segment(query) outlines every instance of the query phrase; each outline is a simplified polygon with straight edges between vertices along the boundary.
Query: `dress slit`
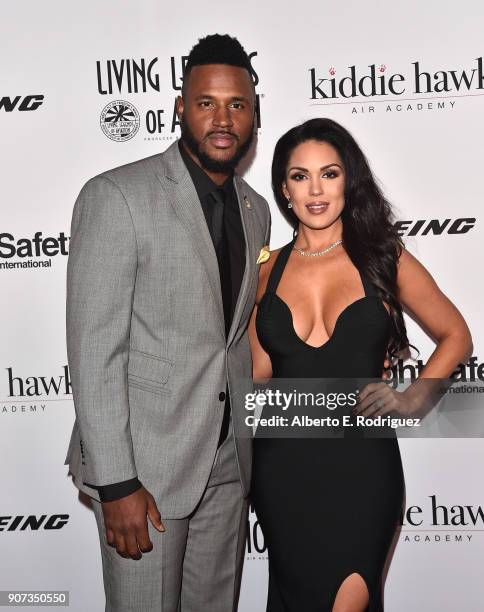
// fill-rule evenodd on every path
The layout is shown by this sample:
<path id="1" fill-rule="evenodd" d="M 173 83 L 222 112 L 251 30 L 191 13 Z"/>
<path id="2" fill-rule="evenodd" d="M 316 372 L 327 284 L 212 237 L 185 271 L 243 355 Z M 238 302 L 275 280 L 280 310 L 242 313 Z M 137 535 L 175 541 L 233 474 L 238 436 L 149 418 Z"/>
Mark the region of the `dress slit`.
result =
<path id="1" fill-rule="evenodd" d="M 349 572 L 346 572 L 342 580 L 340 580 L 338 586 L 333 591 L 330 597 L 329 605 L 323 611 L 332 612 L 338 593 L 343 586 L 346 579 L 355 574 L 359 576 L 363 581 L 366 587 L 368 594 L 368 603 L 365 612 L 380 612 L 382 611 L 380 595 L 376 592 L 375 587 L 370 584 L 365 572 L 360 569 L 356 569 Z"/>

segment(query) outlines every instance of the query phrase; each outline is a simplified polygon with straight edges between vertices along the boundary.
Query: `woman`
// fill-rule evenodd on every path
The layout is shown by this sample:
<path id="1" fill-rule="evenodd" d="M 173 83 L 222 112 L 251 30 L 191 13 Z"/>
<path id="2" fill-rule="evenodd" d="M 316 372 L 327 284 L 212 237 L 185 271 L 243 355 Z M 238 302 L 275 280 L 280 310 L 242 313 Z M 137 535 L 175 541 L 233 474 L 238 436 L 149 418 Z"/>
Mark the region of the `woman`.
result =
<path id="1" fill-rule="evenodd" d="M 348 131 L 330 119 L 312 119 L 288 131 L 276 144 L 272 168 L 272 186 L 277 203 L 296 231 L 292 242 L 270 254 L 269 260 L 260 267 L 259 288 L 249 328 L 255 379 L 271 377 L 288 378 L 380 377 L 386 354 L 393 358 L 409 347 L 401 307 L 408 309 L 437 344 L 419 379 L 447 378 L 472 350 L 470 332 L 458 310 L 440 290 L 426 269 L 406 250 L 393 226 L 390 206 L 376 184 L 364 154 Z M 401 512 L 404 493 L 404 479 L 397 437 L 348 438 L 283 438 L 255 437 L 252 499 L 269 551 L 269 585 L 267 611 L 274 612 L 378 612 L 382 610 L 381 582 L 384 565 Z M 381 381 L 363 388 L 356 412 L 362 415 L 413 415 L 420 407 L 418 384 L 411 385 L 402 394 Z"/>

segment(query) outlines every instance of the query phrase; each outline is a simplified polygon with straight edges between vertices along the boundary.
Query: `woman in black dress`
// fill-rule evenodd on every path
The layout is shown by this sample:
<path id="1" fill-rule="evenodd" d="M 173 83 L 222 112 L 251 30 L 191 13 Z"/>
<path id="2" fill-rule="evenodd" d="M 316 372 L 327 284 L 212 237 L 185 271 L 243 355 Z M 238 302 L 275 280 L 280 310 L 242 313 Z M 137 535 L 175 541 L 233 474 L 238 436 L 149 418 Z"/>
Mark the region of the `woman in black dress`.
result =
<path id="1" fill-rule="evenodd" d="M 401 306 L 411 312 L 437 344 L 419 378 L 447 378 L 472 350 L 470 333 L 459 311 L 439 289 L 427 270 L 405 249 L 392 223 L 391 209 L 374 180 L 366 158 L 352 136 L 342 126 L 328 119 L 312 119 L 286 133 L 276 144 L 272 169 L 273 190 L 277 203 L 296 231 L 293 241 L 271 253 L 267 262 L 261 265 L 257 298 L 249 329 L 253 359 L 253 378 L 380 378 L 386 355 L 393 358 L 409 347 Z M 404 479 L 397 437 L 289 438 L 255 436 L 254 449 L 252 501 L 267 543 L 269 562 L 268 612 L 382 612 L 382 573 L 399 518 L 404 496 Z M 370 384 L 363 389 L 355 412 L 365 416 L 389 415 L 410 416 L 419 409 L 418 385 L 413 384 L 402 394 L 383 382 Z"/>

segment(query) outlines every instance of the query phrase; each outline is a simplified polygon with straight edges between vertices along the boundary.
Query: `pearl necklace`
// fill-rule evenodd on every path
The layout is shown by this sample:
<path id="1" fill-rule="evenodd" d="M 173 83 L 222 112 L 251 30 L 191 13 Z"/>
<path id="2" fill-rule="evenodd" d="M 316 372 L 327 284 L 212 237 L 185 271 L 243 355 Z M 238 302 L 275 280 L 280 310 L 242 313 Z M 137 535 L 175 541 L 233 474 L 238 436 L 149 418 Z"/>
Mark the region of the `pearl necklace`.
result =
<path id="1" fill-rule="evenodd" d="M 293 250 L 297 251 L 300 255 L 305 256 L 319 256 L 324 255 L 343 242 L 343 240 L 341 239 L 333 243 L 326 248 L 320 251 L 313 252 L 309 252 L 305 251 L 301 248 L 295 247 L 293 247 Z"/>

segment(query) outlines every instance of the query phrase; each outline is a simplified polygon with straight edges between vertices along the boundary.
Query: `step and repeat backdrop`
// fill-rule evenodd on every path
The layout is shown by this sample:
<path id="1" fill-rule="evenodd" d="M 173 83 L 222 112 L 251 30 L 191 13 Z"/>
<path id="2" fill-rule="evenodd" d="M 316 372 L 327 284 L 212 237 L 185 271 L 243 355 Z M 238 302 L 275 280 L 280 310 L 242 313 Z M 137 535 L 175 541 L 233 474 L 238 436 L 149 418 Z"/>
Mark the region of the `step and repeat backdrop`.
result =
<path id="1" fill-rule="evenodd" d="M 101 562 L 95 520 L 87 498 L 80 498 L 63 463 L 75 414 L 65 344 L 65 278 L 72 207 L 82 185 L 98 172 L 162 151 L 180 135 L 173 106 L 180 92 L 186 55 L 200 37 L 217 32 L 237 36 L 251 57 L 258 98 L 258 139 L 255 156 L 244 170 L 247 181 L 270 201 L 273 219 L 271 245 L 274 249 L 289 241 L 293 234 L 274 204 L 270 186 L 270 167 L 275 140 L 288 128 L 311 117 L 331 117 L 349 129 L 359 142 L 394 209 L 406 246 L 426 266 L 446 294 L 456 303 L 470 326 L 474 342 L 473 358 L 459 367 L 460 380 L 476 381 L 484 379 L 482 304 L 482 143 L 484 139 L 484 11 L 481 2 L 465 0 L 454 5 L 430 1 L 339 3 L 311 0 L 293 6 L 274 1 L 233 4 L 209 0 L 205 3 L 109 0 L 95 3 L 70 3 L 60 0 L 3 4 L 0 25 L 0 139 L 1 145 L 0 216 L 0 590 L 69 590 L 72 611 L 104 610 Z M 484 550 L 483 480 L 484 446 L 481 438 L 400 440 L 406 480 L 406 503 L 385 578 L 385 608 L 394 612 L 479 612 L 484 598 L 484 586 L 481 575 Z M 256 515 L 251 511 L 240 605 L 241 612 L 265 610 L 267 553 Z M 394 376 L 416 376 L 433 349 L 432 340 L 408 317 L 409 337 L 421 354 L 395 368 Z"/>

